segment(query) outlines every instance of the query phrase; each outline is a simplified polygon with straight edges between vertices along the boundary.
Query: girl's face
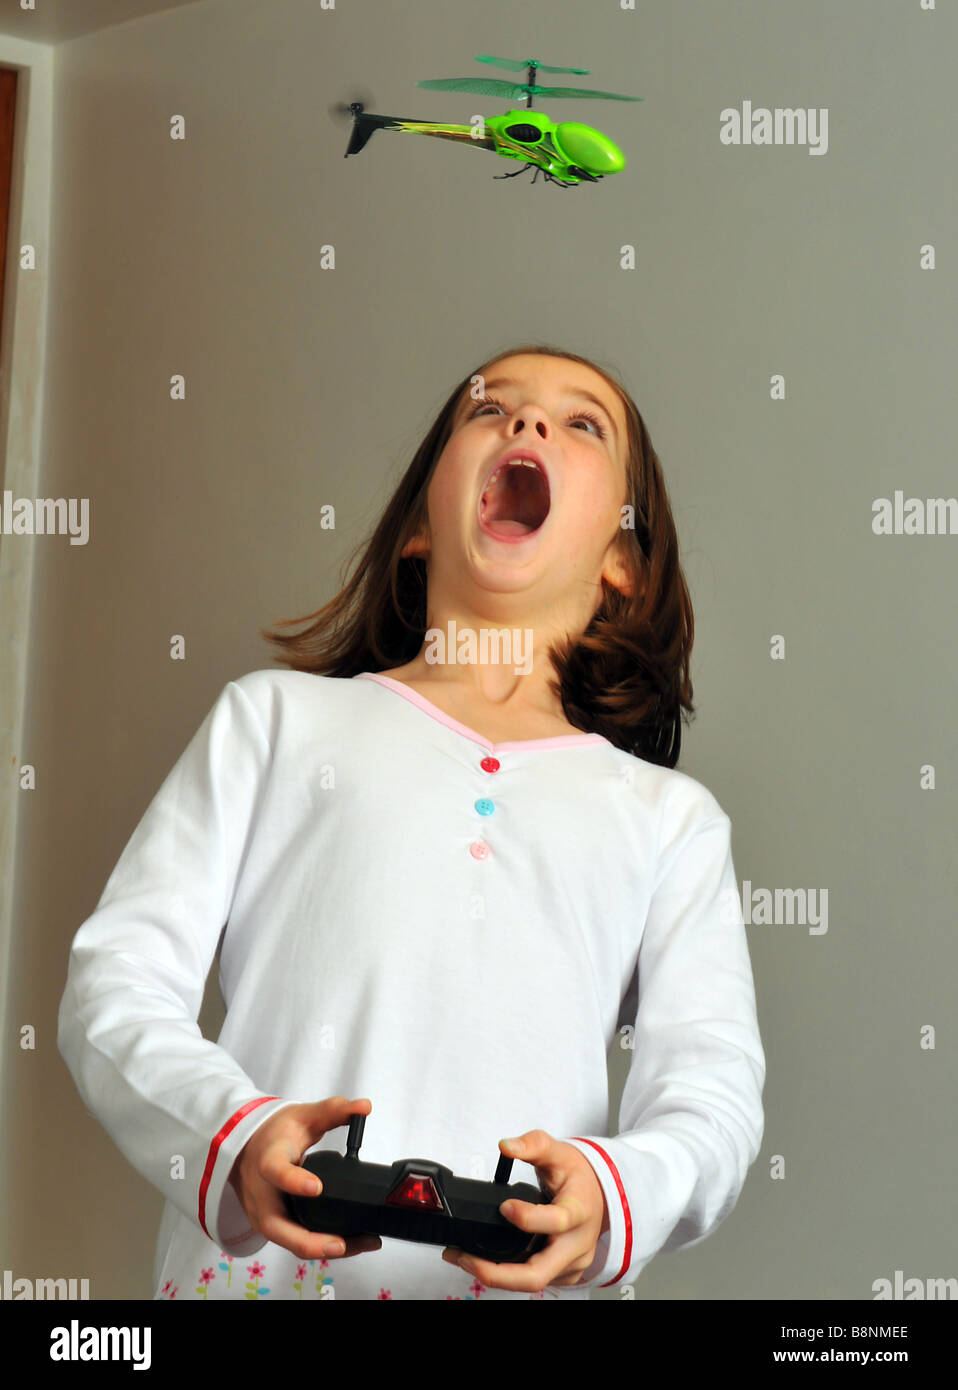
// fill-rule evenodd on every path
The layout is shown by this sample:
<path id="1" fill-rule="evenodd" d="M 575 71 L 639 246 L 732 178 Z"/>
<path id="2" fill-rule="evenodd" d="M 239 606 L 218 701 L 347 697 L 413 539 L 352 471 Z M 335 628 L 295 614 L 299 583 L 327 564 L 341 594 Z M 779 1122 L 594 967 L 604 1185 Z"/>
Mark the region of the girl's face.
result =
<path id="1" fill-rule="evenodd" d="M 621 509 L 627 500 L 626 418 L 617 394 L 599 374 L 582 364 L 562 358 L 526 354 L 503 358 L 489 367 L 475 389 L 478 399 L 466 391 L 456 410 L 449 439 L 435 467 L 427 495 L 429 534 L 411 539 L 402 553 L 427 557 L 431 612 L 483 608 L 482 593 L 520 596 L 520 609 L 531 619 L 547 615 L 567 631 L 584 631 L 602 598 L 601 579 L 631 594 L 631 573 L 619 551 Z M 524 455 L 538 466 L 518 462 Z"/>

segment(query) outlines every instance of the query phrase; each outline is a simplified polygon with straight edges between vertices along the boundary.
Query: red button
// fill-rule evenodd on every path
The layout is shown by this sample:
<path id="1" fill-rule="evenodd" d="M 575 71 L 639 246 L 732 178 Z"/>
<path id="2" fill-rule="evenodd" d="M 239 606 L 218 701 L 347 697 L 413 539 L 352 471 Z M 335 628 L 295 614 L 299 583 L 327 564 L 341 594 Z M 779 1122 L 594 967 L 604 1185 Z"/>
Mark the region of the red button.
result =
<path id="1" fill-rule="evenodd" d="M 484 860 L 489 856 L 490 852 L 489 846 L 485 842 L 477 841 L 470 845 L 470 852 L 473 857 L 480 860 Z"/>
<path id="2" fill-rule="evenodd" d="M 500 764 L 496 758 L 492 757 L 485 757 L 480 764 L 481 768 L 488 773 L 493 773 L 499 770 Z"/>

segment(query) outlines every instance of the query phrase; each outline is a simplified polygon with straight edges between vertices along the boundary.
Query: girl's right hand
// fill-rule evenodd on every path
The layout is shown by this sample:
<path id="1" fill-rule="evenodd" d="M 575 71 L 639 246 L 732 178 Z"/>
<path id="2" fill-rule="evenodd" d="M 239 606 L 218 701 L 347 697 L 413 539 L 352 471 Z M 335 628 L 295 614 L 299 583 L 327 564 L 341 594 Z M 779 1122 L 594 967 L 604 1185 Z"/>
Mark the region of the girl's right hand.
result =
<path id="1" fill-rule="evenodd" d="M 382 1242 L 378 1235 L 347 1237 L 310 1232 L 289 1217 L 281 1192 L 315 1197 L 323 1190 L 319 1178 L 300 1167 L 304 1154 L 329 1131 L 348 1123 L 351 1114 L 370 1114 L 370 1099 L 350 1100 L 339 1096 L 316 1103 L 290 1105 L 277 1112 L 255 1132 L 236 1158 L 229 1179 L 253 1227 L 270 1241 L 305 1259 L 345 1257 L 381 1248 Z"/>

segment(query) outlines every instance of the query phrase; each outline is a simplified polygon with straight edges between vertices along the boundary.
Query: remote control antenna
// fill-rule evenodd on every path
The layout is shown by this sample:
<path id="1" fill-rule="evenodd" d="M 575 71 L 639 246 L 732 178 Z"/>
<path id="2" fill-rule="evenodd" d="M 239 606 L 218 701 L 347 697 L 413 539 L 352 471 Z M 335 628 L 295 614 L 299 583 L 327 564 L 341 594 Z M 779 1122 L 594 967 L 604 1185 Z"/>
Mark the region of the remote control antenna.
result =
<path id="1" fill-rule="evenodd" d="M 514 1160 L 505 1154 L 500 1154 L 495 1176 L 494 1181 L 497 1184 L 508 1184 L 509 1182 Z"/>
<path id="2" fill-rule="evenodd" d="M 346 1155 L 346 1159 L 356 1159 L 361 1145 L 366 1117 L 364 1114 L 354 1114 L 351 1118 L 348 1131 Z"/>

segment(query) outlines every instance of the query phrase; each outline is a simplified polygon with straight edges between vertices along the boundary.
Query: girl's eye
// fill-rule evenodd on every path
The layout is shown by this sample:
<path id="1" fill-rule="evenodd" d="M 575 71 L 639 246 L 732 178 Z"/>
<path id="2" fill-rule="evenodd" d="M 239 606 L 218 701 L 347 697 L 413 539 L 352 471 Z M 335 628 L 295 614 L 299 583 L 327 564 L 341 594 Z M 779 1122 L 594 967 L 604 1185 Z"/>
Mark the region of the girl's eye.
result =
<path id="1" fill-rule="evenodd" d="M 604 440 L 606 436 L 606 430 L 596 416 L 587 411 L 579 411 L 568 417 L 570 421 L 577 420 L 584 420 L 591 424 L 595 430 L 597 437 Z M 491 397 L 482 397 L 470 412 L 468 418 L 475 418 L 490 407 L 495 407 L 501 410 L 504 409 L 501 402 Z"/>

